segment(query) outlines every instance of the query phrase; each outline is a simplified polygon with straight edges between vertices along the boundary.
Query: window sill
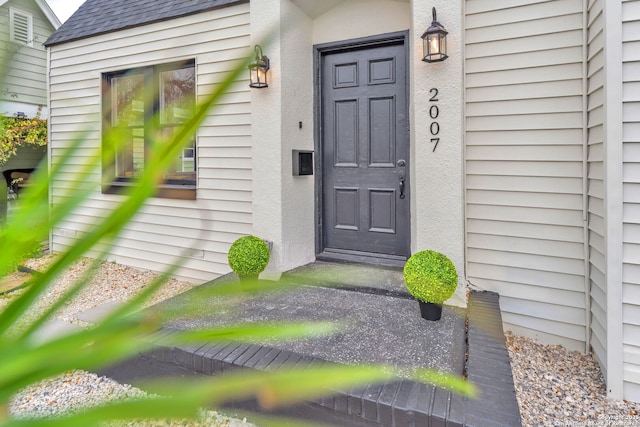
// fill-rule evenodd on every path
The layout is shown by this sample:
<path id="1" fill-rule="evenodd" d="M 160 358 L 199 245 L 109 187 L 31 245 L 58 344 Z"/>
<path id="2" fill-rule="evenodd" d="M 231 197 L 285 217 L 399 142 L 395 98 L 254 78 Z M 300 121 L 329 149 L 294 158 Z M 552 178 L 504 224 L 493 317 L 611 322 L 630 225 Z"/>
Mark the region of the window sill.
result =
<path id="1" fill-rule="evenodd" d="M 195 185 L 163 185 L 158 187 L 156 193 L 153 197 L 184 200 L 197 200 L 197 194 Z M 103 194 L 123 194 L 131 187 L 135 184 L 119 182 L 113 182 L 115 183 L 104 184 L 102 188 Z"/>

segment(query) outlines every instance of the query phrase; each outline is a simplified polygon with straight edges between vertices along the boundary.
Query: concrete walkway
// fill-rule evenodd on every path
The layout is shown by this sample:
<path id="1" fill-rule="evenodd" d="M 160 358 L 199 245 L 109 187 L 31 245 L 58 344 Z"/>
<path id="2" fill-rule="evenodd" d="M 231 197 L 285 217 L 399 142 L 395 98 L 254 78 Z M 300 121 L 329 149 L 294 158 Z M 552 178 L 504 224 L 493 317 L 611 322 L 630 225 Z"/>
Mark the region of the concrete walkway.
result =
<path id="1" fill-rule="evenodd" d="M 338 322 L 342 327 L 338 334 L 297 341 L 268 341 L 243 345 L 236 343 L 215 343 L 188 347 L 166 347 L 160 338 L 156 343 L 158 349 L 102 372 L 117 380 L 121 379 L 135 385 L 138 379 L 162 374 L 217 375 L 239 367 L 247 369 L 276 370 L 289 366 L 327 361 L 350 364 L 369 362 L 389 364 L 401 367 L 421 366 L 468 376 L 488 391 L 479 399 L 471 401 L 436 388 L 400 379 L 390 384 L 374 385 L 358 390 L 337 391 L 333 397 L 303 404 L 290 409 L 282 414 L 344 426 L 473 425 L 519 425 L 519 416 L 502 329 L 497 294 L 472 294 L 473 314 L 464 309 L 444 306 L 442 320 L 434 322 L 421 319 L 418 304 L 406 292 L 400 271 L 357 265 L 340 265 L 325 263 L 314 263 L 288 273 L 283 278 L 297 284 L 291 292 L 240 296 L 229 309 L 215 293 L 216 287 L 235 278 L 231 275 L 206 284 L 162 304 L 159 308 L 177 313 L 186 305 L 195 310 L 197 315 L 172 321 L 160 336 L 179 330 L 243 321 L 265 323 L 274 322 L 327 321 Z M 256 409 L 250 402 L 235 402 L 235 408 Z M 466 330 L 467 319 L 474 334 L 468 337 Z M 260 285 L 269 286 L 270 282 L 264 281 Z"/>
<path id="2" fill-rule="evenodd" d="M 441 321 L 428 321 L 421 318 L 418 303 L 406 292 L 401 272 L 355 265 L 348 266 L 323 263 L 315 263 L 289 273 L 284 278 L 304 283 L 290 291 L 246 296 L 234 303 L 234 311 L 221 314 L 216 310 L 206 308 L 219 306 L 221 302 L 215 295 L 197 300 L 199 317 L 173 321 L 167 326 L 177 329 L 187 329 L 226 323 L 247 322 L 334 322 L 340 326 L 340 331 L 332 335 L 310 339 L 290 341 L 268 341 L 261 344 L 329 361 L 349 364 L 366 362 L 389 364 L 401 367 L 422 366 L 462 375 L 464 365 L 465 343 L 465 310 L 453 307 L 444 307 Z M 178 307 L 191 297 L 188 293 L 169 302 Z M 216 281 L 203 286 L 214 287 L 220 282 Z M 265 281 L 263 286 L 270 286 L 270 282 Z"/>

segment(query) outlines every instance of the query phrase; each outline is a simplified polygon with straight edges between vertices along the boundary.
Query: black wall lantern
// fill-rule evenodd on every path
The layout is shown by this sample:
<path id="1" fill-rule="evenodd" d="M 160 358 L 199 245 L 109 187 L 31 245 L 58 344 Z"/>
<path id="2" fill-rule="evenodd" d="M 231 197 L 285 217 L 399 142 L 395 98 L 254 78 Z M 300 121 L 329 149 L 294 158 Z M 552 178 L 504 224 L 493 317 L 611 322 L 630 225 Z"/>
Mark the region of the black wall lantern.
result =
<path id="1" fill-rule="evenodd" d="M 424 53 L 423 61 L 428 62 L 438 62 L 443 61 L 448 57 L 447 53 L 446 38 L 448 33 L 444 28 L 437 20 L 435 7 L 432 8 L 433 21 L 430 27 L 425 31 L 421 37 L 423 40 L 423 55 Z"/>
<path id="2" fill-rule="evenodd" d="M 264 88 L 268 87 L 267 75 L 269 68 L 269 58 L 263 55 L 262 49 L 259 45 L 255 45 L 255 57 L 254 62 L 249 65 L 248 67 L 250 71 L 250 87 L 255 88 Z"/>

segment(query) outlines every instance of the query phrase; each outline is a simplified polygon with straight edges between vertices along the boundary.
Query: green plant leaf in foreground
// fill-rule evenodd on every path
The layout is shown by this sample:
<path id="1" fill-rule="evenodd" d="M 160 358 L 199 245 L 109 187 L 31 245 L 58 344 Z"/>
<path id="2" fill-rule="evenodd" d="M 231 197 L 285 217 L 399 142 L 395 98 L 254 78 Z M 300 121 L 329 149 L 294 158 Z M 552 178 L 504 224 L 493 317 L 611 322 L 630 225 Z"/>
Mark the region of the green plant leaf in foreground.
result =
<path id="1" fill-rule="evenodd" d="M 276 340 L 286 340 L 310 338 L 326 335 L 339 331 L 338 325 L 328 322 L 297 322 L 295 323 L 263 323 L 259 324 L 251 323 L 245 323 L 234 325 L 227 325 L 220 327 L 212 327 L 202 330 L 191 330 L 183 331 L 168 341 L 175 345 L 214 341 L 241 341 L 244 343 L 258 343 L 265 339 Z"/>
<path id="2" fill-rule="evenodd" d="M 53 426 L 91 426 L 105 420 L 197 417 L 199 408 L 212 404 L 221 404 L 227 399 L 255 396 L 266 409 L 318 396 L 333 390 L 396 378 L 393 367 L 325 365 L 304 370 L 288 370 L 272 373 L 242 372 L 198 381 L 176 380 L 150 385 L 161 397 L 119 402 L 54 419 L 17 419 L 7 412 L 10 399 L 23 388 L 72 370 L 93 371 L 125 359 L 149 348 L 150 339 L 168 319 L 161 309 L 154 314 L 135 315 L 185 260 L 180 258 L 141 293 L 105 318 L 93 328 L 58 337 L 43 337 L 43 326 L 62 307 L 79 294 L 89 280 L 88 274 L 55 298 L 48 291 L 58 276 L 82 257 L 89 255 L 96 259 L 95 266 L 109 254 L 129 222 L 155 193 L 164 171 L 229 87 L 239 80 L 251 56 L 247 54 L 247 60 L 239 64 L 197 108 L 194 116 L 166 141 L 157 141 L 149 151 L 150 158 L 141 176 L 114 205 L 110 214 L 92 224 L 41 274 L 35 275 L 27 288 L 15 294 L 0 312 L 0 426 L 48 425 Z M 57 154 L 47 175 L 42 169 L 30 180 L 31 188 L 20 197 L 20 213 L 0 227 L 0 248 L 11 248 L 7 256 L 0 257 L 0 276 L 9 273 L 12 265 L 77 210 L 100 183 L 93 182 L 101 172 L 101 163 L 113 156 L 120 142 L 117 131 L 103 136 L 104 144 L 91 155 L 91 161 L 76 167 L 68 189 L 55 197 L 60 201 L 49 208 L 48 191 L 50 180 L 70 174 L 68 170 L 84 144 L 82 136 Z M 276 339 L 306 338 L 335 331 L 335 325 L 295 323 L 286 325 L 226 325 L 195 331 L 180 331 L 170 337 L 177 344 L 236 341 L 247 342 L 265 338 Z M 471 396 L 475 393 L 472 385 L 452 376 L 425 371 L 416 371 L 413 377 Z M 207 291 L 217 293 L 228 302 L 256 292 L 264 292 L 264 287 L 258 282 L 241 287 L 225 284 Z M 269 286 L 269 292 L 291 289 L 292 283 L 285 281 Z M 181 314 L 187 316 L 197 306 L 185 303 Z M 45 299 L 49 304 L 45 310 L 37 309 L 37 303 Z"/>
<path id="3" fill-rule="evenodd" d="M 189 382 L 187 395 L 182 389 L 179 396 L 172 381 L 149 382 L 144 387 L 156 394 L 186 401 L 200 401 L 201 406 L 210 403 L 221 405 L 231 400 L 255 397 L 262 408 L 272 409 L 330 394 L 334 391 L 390 381 L 398 379 L 398 371 L 394 367 L 378 365 L 350 365 L 326 364 L 298 369 L 288 369 L 274 373 L 243 371 L 222 376 L 223 381 L 193 380 Z M 469 397 L 474 397 L 477 393 L 474 385 L 452 375 L 424 370 L 420 370 L 415 377 L 431 384 L 435 383 L 449 390 L 460 392 Z"/>
<path id="4" fill-rule="evenodd" d="M 262 408 L 269 410 L 302 401 L 329 395 L 335 390 L 363 386 L 373 383 L 381 383 L 397 379 L 395 370 L 391 367 L 367 365 L 351 366 L 328 364 L 320 367 L 313 366 L 303 369 L 292 369 L 274 373 L 240 371 L 228 374 L 215 380 L 203 379 L 160 380 L 147 383 L 143 388 L 155 393 L 147 398 L 137 400 L 113 402 L 107 406 L 90 408 L 85 411 L 50 420 L 43 420 L 38 424 L 32 424 L 34 420 L 11 420 L 4 427 L 35 425 L 47 426 L 82 427 L 93 420 L 109 421 L 145 418 L 143 414 L 153 414 L 153 419 L 173 418 L 198 419 L 199 409 L 211 405 L 219 407 L 231 401 L 248 399 L 255 397 Z M 424 371 L 420 373 L 421 378 L 430 382 L 436 382 L 448 389 L 458 391 L 468 396 L 476 396 L 475 387 L 461 379 L 435 372 Z"/>

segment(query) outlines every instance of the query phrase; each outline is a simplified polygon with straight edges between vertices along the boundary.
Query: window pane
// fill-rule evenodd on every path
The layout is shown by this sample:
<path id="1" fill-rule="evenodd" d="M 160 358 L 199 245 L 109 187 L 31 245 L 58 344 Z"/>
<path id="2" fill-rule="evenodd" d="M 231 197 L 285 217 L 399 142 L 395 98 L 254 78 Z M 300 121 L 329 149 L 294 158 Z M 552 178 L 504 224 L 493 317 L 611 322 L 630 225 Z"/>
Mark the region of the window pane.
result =
<path id="1" fill-rule="evenodd" d="M 116 178 L 132 178 L 140 176 L 143 173 L 145 156 L 144 128 L 140 127 L 131 127 L 127 128 L 122 128 L 118 135 L 122 145 L 118 148 L 116 156 Z"/>
<path id="2" fill-rule="evenodd" d="M 112 78 L 111 82 L 112 104 L 112 126 L 139 126 L 143 125 L 144 119 L 144 100 L 143 96 L 144 76 L 140 74 L 135 75 L 128 75 Z"/>
<path id="3" fill-rule="evenodd" d="M 157 143 L 170 143 L 176 131 L 193 116 L 195 109 L 195 67 L 193 61 L 137 68 L 133 70 L 105 75 L 105 81 L 108 85 L 108 92 L 103 98 L 105 107 L 110 109 L 105 111 L 105 135 L 114 138 L 110 141 L 104 140 L 104 144 L 116 144 L 115 159 L 108 159 L 104 166 L 105 178 L 112 179 L 115 170 L 115 179 L 105 192 L 116 192 L 120 188 L 143 174 L 147 159 L 152 149 L 151 145 Z M 195 197 L 196 173 L 196 165 L 195 129 L 188 142 L 172 160 L 164 172 L 166 188 L 175 191 L 177 186 L 182 186 L 178 191 L 187 190 L 192 191 L 191 197 Z M 160 197 L 175 197 L 177 193 L 173 192 Z"/>
<path id="4" fill-rule="evenodd" d="M 172 70 L 160 72 L 160 92 L 161 124 L 172 124 L 183 123 L 192 116 L 195 105 L 195 71 L 194 67 Z"/>
<path id="5" fill-rule="evenodd" d="M 196 151 L 195 144 L 195 138 L 192 138 L 188 144 L 184 146 L 169 168 L 165 172 L 165 179 L 170 183 L 177 183 L 174 181 L 180 181 L 179 184 L 186 184 L 188 180 L 191 184 L 195 184 L 196 168 L 196 160 L 195 155 Z M 169 140 L 172 134 L 175 130 L 171 128 L 166 128 L 162 131 L 166 141 Z"/>

